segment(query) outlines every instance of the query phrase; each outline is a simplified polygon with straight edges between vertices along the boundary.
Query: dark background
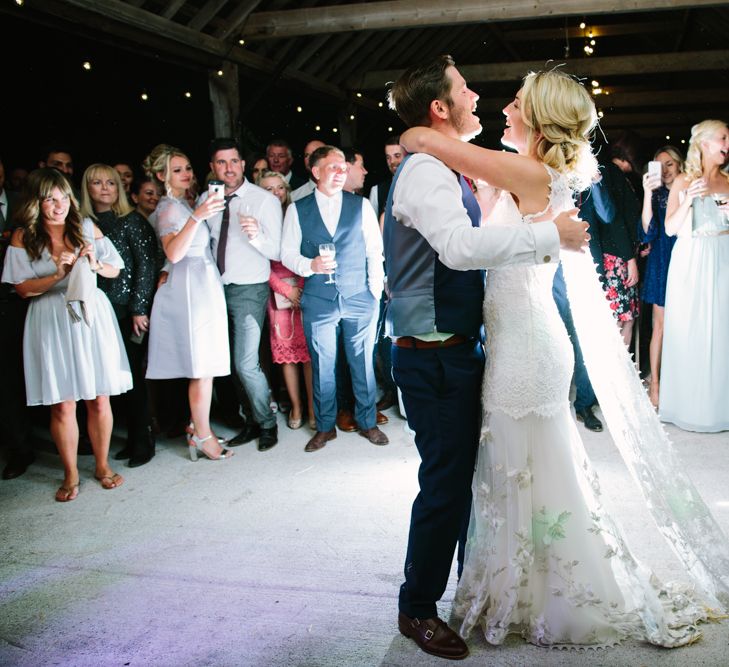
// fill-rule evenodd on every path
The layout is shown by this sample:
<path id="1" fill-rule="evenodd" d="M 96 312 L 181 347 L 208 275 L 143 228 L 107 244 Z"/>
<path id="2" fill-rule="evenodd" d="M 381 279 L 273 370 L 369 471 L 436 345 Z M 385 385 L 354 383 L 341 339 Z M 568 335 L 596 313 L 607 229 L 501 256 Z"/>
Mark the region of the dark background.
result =
<path id="1" fill-rule="evenodd" d="M 179 147 L 189 155 L 199 179 L 207 174 L 207 146 L 213 134 L 213 114 L 209 96 L 207 70 L 185 67 L 152 56 L 136 53 L 89 38 L 83 38 L 0 13 L 0 41 L 6 48 L 5 69 L 2 79 L 2 138 L 0 152 L 7 172 L 15 166 L 35 168 L 46 144 L 56 142 L 69 146 L 74 160 L 74 180 L 78 183 L 85 167 L 92 163 L 129 162 L 141 175 L 140 162 L 153 146 L 164 141 Z M 246 93 L 264 86 L 267 92 L 241 120 L 241 141 L 247 159 L 264 150 L 269 139 L 279 136 L 289 141 L 295 154 L 294 171 L 304 174 L 301 156 L 304 144 L 313 137 L 340 146 L 340 135 L 331 130 L 337 126 L 340 108 L 318 97 L 264 80 L 242 78 L 240 82 L 241 108 L 245 107 Z M 357 110 L 357 143 L 365 155 L 368 175 L 366 189 L 380 181 L 387 173 L 383 150 L 384 140 L 393 132 L 401 132 L 404 127 L 393 112 Z M 91 62 L 92 70 L 83 69 L 83 61 Z M 144 91 L 150 96 L 145 103 L 140 96 Z"/>

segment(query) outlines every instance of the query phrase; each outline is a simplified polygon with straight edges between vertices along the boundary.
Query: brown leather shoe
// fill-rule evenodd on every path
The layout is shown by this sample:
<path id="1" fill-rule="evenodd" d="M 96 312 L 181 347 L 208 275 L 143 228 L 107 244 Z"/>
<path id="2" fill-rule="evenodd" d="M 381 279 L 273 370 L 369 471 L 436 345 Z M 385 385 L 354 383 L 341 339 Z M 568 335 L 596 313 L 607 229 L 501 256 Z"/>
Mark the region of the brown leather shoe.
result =
<path id="1" fill-rule="evenodd" d="M 466 658 L 469 654 L 468 648 L 462 638 L 443 621 L 437 617 L 425 619 L 411 618 L 400 612 L 398 618 L 399 631 L 405 636 L 413 639 L 420 649 L 427 653 L 443 658 L 457 660 Z"/>
<path id="2" fill-rule="evenodd" d="M 391 393 L 385 393 L 380 400 L 376 405 L 377 410 L 386 410 L 397 404 L 397 400 L 396 396 Z"/>
<path id="3" fill-rule="evenodd" d="M 368 439 L 372 444 L 377 445 L 386 445 L 389 443 L 389 439 L 387 437 L 380 429 L 375 426 L 369 429 L 364 429 L 359 431 L 359 435 Z"/>
<path id="4" fill-rule="evenodd" d="M 353 415 L 351 411 L 342 409 L 338 411 L 336 418 L 336 425 L 342 432 L 354 432 L 359 430 Z"/>
<path id="5" fill-rule="evenodd" d="M 324 447 L 327 442 L 336 438 L 337 436 L 336 429 L 331 429 L 331 430 L 324 432 L 317 431 L 313 437 L 309 441 L 305 447 L 305 452 L 314 452 Z"/>
<path id="6" fill-rule="evenodd" d="M 389 418 L 385 415 L 379 411 L 377 411 L 376 416 L 376 422 L 377 426 L 386 424 L 389 422 Z"/>

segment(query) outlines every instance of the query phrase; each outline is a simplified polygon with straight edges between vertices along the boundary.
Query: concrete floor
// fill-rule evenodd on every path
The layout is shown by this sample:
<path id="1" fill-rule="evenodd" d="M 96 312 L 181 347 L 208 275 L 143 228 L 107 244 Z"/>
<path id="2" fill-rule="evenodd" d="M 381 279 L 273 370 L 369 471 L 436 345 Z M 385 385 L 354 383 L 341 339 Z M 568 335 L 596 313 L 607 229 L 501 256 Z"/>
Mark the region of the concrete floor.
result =
<path id="1" fill-rule="evenodd" d="M 396 631 L 397 602 L 411 503 L 416 491 L 417 452 L 394 408 L 385 430 L 392 444 L 376 448 L 356 434 L 342 434 L 319 453 L 303 453 L 309 430 L 290 431 L 279 414 L 280 444 L 263 454 L 251 444 L 238 447 L 232 461 L 190 463 L 183 440 L 159 442 L 154 461 L 138 469 L 117 468 L 127 476 L 123 487 L 107 492 L 93 478 L 93 458 L 80 457 L 82 481 L 79 499 L 67 504 L 54 503 L 53 496 L 62 476 L 56 454 L 43 451 L 24 477 L 0 483 L 0 665 L 129 666 L 225 666 L 308 667 L 445 665 L 444 661 L 425 655 Z M 551 651 L 531 646 L 514 637 L 503 647 L 491 647 L 478 637 L 470 638 L 471 656 L 460 664 L 505 666 L 546 665 L 716 666 L 729 664 L 729 623 L 705 625 L 705 638 L 691 647 L 669 651 L 635 643 L 602 652 Z M 639 502 L 629 500 L 624 488 L 632 483 L 607 433 L 593 434 L 580 427 L 589 453 L 599 473 L 606 502 L 621 522 L 635 554 L 665 579 L 680 577 L 680 567 Z M 729 532 L 729 433 L 698 435 L 667 427 L 687 469 L 725 531 Z M 448 619 L 455 583 L 453 576 L 439 613 Z"/>

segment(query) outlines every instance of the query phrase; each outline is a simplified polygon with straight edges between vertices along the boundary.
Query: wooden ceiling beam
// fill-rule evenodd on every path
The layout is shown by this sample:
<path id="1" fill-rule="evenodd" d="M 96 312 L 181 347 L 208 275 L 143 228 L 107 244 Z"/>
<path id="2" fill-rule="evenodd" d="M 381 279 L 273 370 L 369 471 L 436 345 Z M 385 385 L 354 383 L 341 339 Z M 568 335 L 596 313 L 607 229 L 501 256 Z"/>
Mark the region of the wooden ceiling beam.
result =
<path id="1" fill-rule="evenodd" d="M 224 27 L 219 30 L 215 34 L 219 39 L 226 40 L 232 35 L 236 34 L 254 9 L 260 4 L 261 0 L 250 0 L 244 1 L 240 0 L 236 8 L 227 19 Z"/>
<path id="2" fill-rule="evenodd" d="M 683 9 L 724 4 L 713 0 L 590 0 L 512 0 L 506 3 L 501 0 L 461 0 L 445 3 L 441 0 L 392 0 L 352 4 L 344 4 L 313 8 L 251 13 L 240 33 L 245 38 L 289 37 L 333 32 L 369 30 L 390 30 L 410 27 L 451 26 L 458 24 L 529 19 L 540 19 L 573 15 L 589 15 Z"/>
<path id="3" fill-rule="evenodd" d="M 528 71 L 537 71 L 560 62 L 565 62 L 565 71 L 581 76 L 639 75 L 697 71 L 724 71 L 729 69 L 729 49 L 675 53 L 647 54 L 607 57 L 594 57 L 554 61 L 548 64 L 544 61 L 535 61 L 496 63 L 476 65 L 457 65 L 460 72 L 469 83 L 480 83 L 504 81 L 519 81 Z M 358 80 L 351 82 L 351 89 L 369 90 L 381 88 L 389 81 L 395 81 L 403 70 L 369 71 Z"/>
<path id="4" fill-rule="evenodd" d="M 89 17 L 103 18 L 103 31 L 108 34 L 117 34 L 128 39 L 137 32 L 139 36 L 135 41 L 142 41 L 152 34 L 158 40 L 160 49 L 169 48 L 167 42 L 174 43 L 176 52 L 182 44 L 193 53 L 213 56 L 221 61 L 227 60 L 255 72 L 269 74 L 278 74 L 276 63 L 237 45 L 228 43 L 210 35 L 196 31 L 148 11 L 139 9 L 119 0 L 106 0 L 102 3 L 92 0 L 50 0 L 43 3 L 43 11 L 63 18 L 68 15 L 68 9 L 82 10 Z M 286 67 L 281 74 L 281 78 L 291 80 L 339 102 L 350 102 L 353 98 L 345 90 L 311 75 Z M 376 101 L 356 97 L 356 104 L 369 108 L 377 109 Z"/>
<path id="5" fill-rule="evenodd" d="M 201 31 L 215 18 L 222 8 L 227 4 L 228 0 L 208 0 L 205 4 L 194 16 L 188 23 L 188 27 L 194 30 Z"/>
<path id="6" fill-rule="evenodd" d="M 683 21 L 652 21 L 648 22 L 609 24 L 590 24 L 584 30 L 575 25 L 566 28 L 566 36 L 570 39 L 582 39 L 586 37 L 589 30 L 592 29 L 594 37 L 598 38 L 648 34 L 649 33 L 676 33 L 683 26 Z M 531 42 L 548 41 L 558 39 L 565 39 L 565 27 L 560 27 L 546 28 L 504 30 L 502 34 L 507 41 L 527 41 Z"/>

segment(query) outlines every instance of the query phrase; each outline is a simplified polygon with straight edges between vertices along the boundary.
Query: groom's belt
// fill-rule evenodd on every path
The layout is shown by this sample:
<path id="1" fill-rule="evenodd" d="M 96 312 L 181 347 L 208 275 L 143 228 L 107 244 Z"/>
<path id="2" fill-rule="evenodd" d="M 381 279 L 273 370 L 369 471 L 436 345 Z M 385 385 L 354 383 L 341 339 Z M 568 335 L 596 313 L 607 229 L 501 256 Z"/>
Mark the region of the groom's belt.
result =
<path id="1" fill-rule="evenodd" d="M 393 340 L 393 344 L 401 348 L 418 349 L 428 349 L 448 347 L 474 341 L 474 338 L 456 334 L 444 340 L 428 341 L 422 340 L 418 338 L 410 336 L 402 336 Z"/>

